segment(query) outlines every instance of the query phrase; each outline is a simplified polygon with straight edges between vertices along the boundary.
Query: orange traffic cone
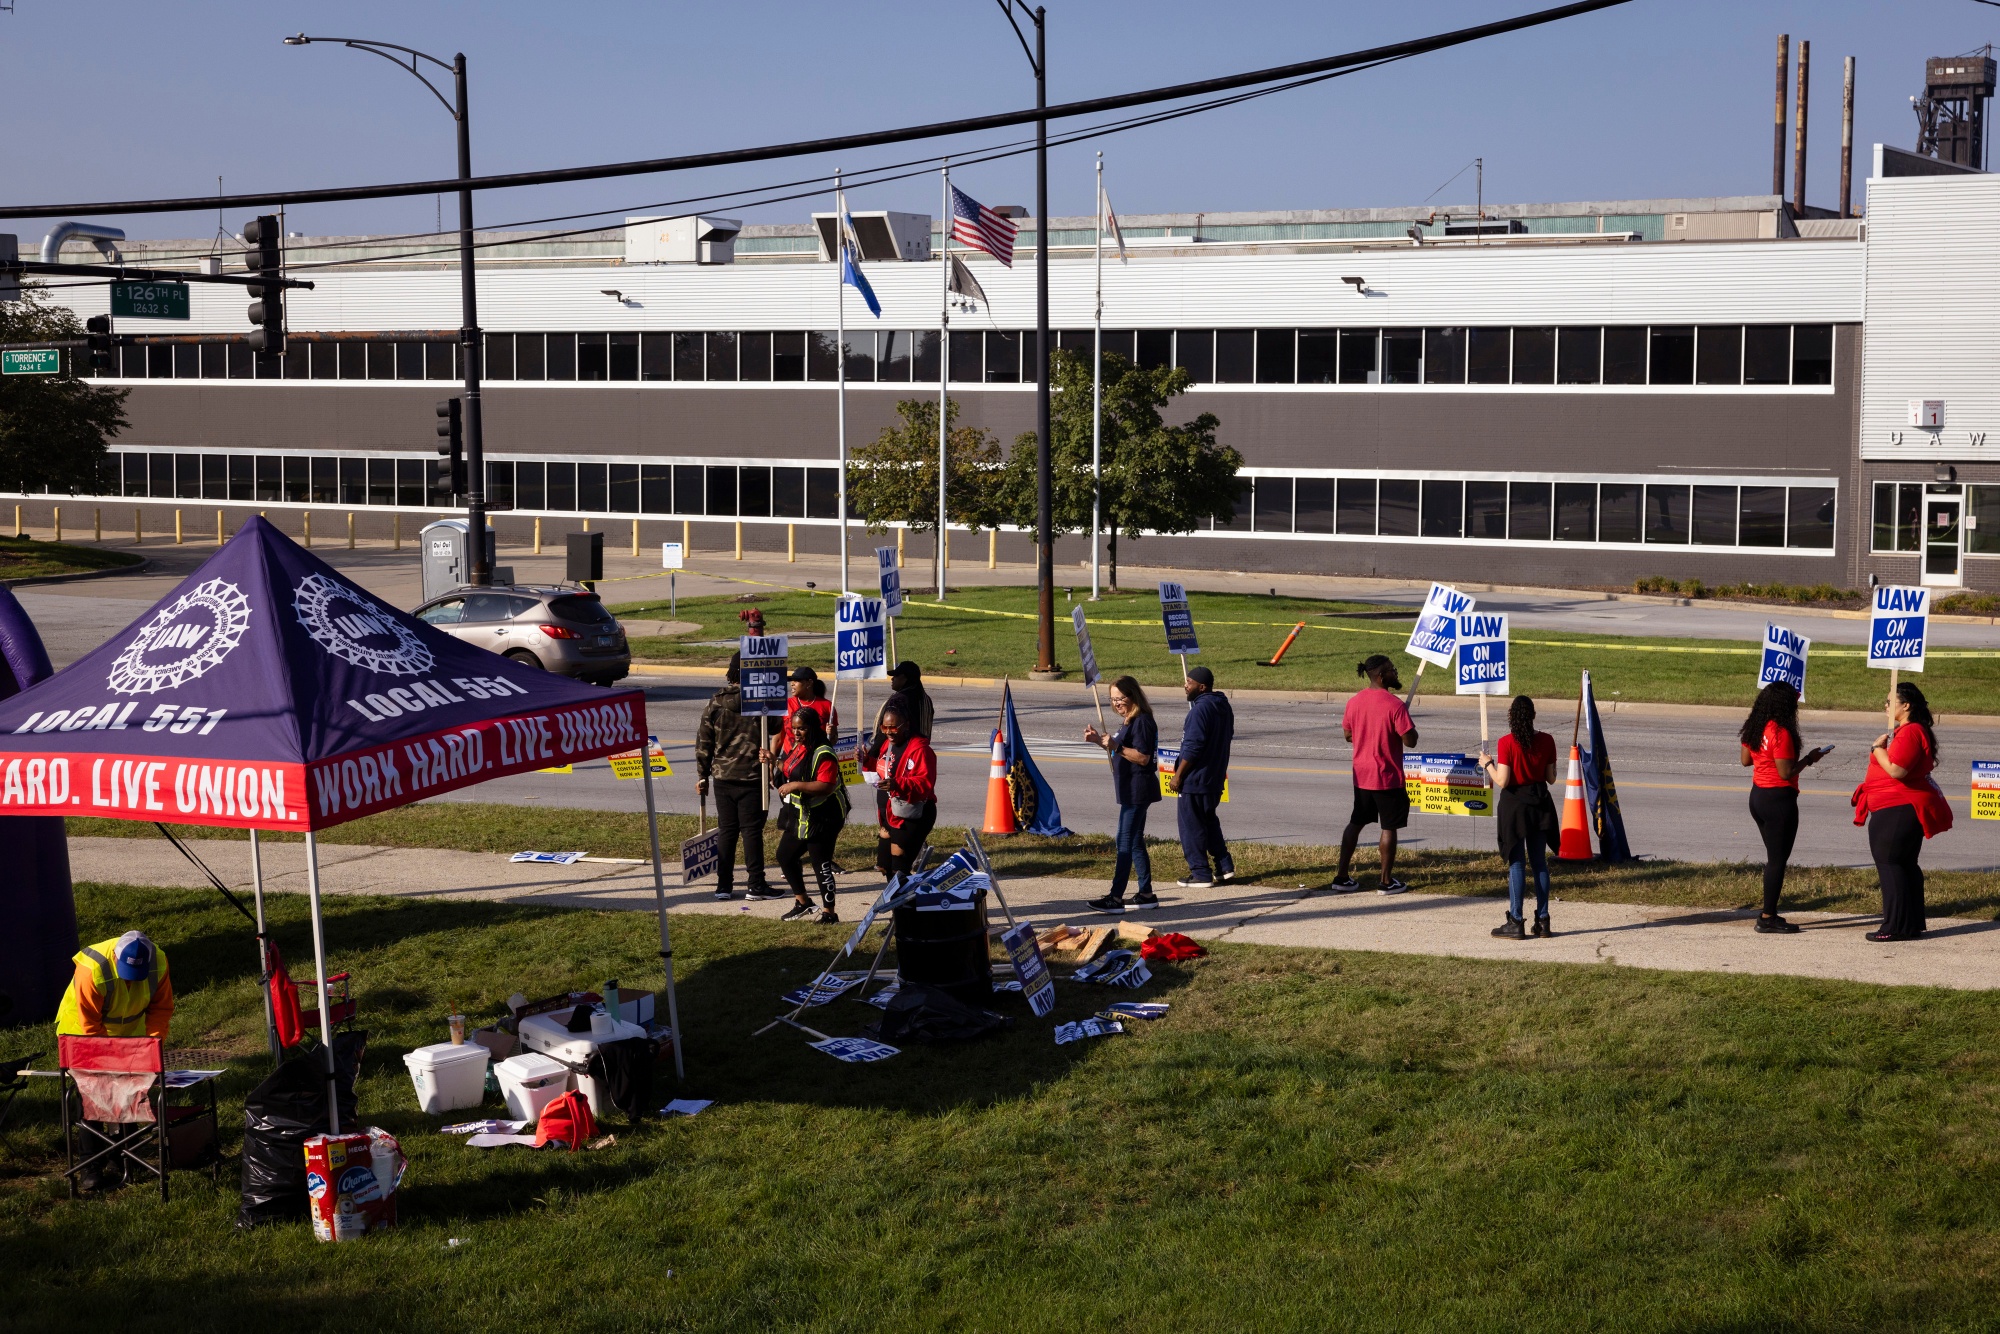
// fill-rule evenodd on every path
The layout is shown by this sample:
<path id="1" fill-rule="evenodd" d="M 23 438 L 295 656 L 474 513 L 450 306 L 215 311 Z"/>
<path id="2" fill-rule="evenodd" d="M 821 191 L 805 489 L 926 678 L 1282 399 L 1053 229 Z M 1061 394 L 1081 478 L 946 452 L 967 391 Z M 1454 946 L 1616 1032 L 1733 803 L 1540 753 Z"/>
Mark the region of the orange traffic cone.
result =
<path id="1" fill-rule="evenodd" d="M 1008 781 L 1006 751 L 1000 730 L 996 728 L 993 739 L 992 756 L 983 833 L 989 835 L 1012 835 L 1018 833 L 1011 790 Z"/>
<path id="2" fill-rule="evenodd" d="M 1587 861 L 1593 858 L 1581 769 L 1580 748 L 1573 744 L 1570 752 L 1560 836 L 1559 859 L 1567 861 Z"/>

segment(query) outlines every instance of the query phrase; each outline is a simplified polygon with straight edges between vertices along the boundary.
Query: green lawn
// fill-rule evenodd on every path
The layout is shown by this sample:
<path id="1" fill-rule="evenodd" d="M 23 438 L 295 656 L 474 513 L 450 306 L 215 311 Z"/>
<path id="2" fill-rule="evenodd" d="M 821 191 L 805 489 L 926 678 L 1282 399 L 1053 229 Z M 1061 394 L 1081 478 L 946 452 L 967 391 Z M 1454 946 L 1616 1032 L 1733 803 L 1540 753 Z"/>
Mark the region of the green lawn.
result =
<path id="1" fill-rule="evenodd" d="M 334 827 L 319 836 L 329 843 L 445 848 L 508 855 L 525 847 L 584 850 L 602 856 L 641 857 L 649 855 L 644 816 L 633 812 L 427 801 Z M 1761 902 L 1761 864 L 1649 860 L 1622 866 L 1552 863 L 1556 895 L 1577 901 L 1741 908 Z M 1116 851 L 1111 836 L 1084 834 L 1060 840 L 1029 835 L 986 840 L 994 866 L 1002 875 L 1110 878 Z M 1505 872 L 1495 851 L 1405 849 L 1396 863 L 1399 876 L 1419 891 L 1482 896 L 1503 893 Z M 1335 870 L 1336 849 L 1324 846 L 1243 842 L 1232 847 L 1243 884 L 1324 888 Z M 1802 911 L 1879 912 L 1879 887 L 1870 868 L 1795 866 L 1787 879 L 1785 905 Z M 1927 871 L 1927 901 L 1933 915 L 1985 918 L 2000 915 L 2000 879 L 1981 872 Z M 872 866 L 875 838 L 873 823 L 861 818 L 843 830 L 839 854 L 848 867 Z M 158 839 L 150 824 L 83 817 L 68 820 L 70 834 Z M 696 830 L 695 817 L 665 814 L 659 818 L 663 851 L 670 859 Z M 244 831 L 213 827 L 170 825 L 181 838 L 245 840 Z M 1149 839 L 1158 866 L 1171 866 L 1179 845 L 1170 839 Z M 930 840 L 939 849 L 960 846 L 964 830 L 940 825 Z M 1368 843 L 1356 863 L 1366 872 L 1374 863 L 1373 843 Z M 274 841 L 301 841 L 299 834 L 265 834 Z M 776 844 L 767 836 L 767 857 Z M 162 855 L 175 857 L 163 841 Z"/>
<path id="2" fill-rule="evenodd" d="M 1235 594 L 1194 593 L 1191 599 L 1203 648 L 1198 661 L 1214 670 L 1221 690 L 1253 688 L 1346 691 L 1356 687 L 1355 664 L 1378 651 L 1397 657 L 1407 682 L 1417 662 L 1401 653 L 1415 616 L 1363 604 Z M 1759 643 L 1538 632 L 1516 628 L 1511 649 L 1514 688 L 1534 696 L 1574 699 L 1586 668 L 1601 699 L 1747 706 L 1755 692 Z M 978 588 L 955 593 L 944 608 L 923 595 L 911 598 L 897 626 L 899 655 L 918 661 L 927 674 L 1025 678 L 1035 658 L 1034 589 Z M 1180 663 L 1166 651 L 1154 593 L 1115 595 L 1085 606 L 1099 668 L 1107 679 L 1129 672 L 1150 688 L 1178 686 Z M 1917 678 L 1938 712 L 2000 713 L 2000 652 L 1933 650 L 1926 671 Z M 741 630 L 738 599 L 720 596 L 680 600 L 678 616 L 703 627 L 682 637 L 634 639 L 634 653 L 644 661 L 720 665 L 731 650 L 695 642 L 734 638 Z M 1814 647 L 1806 698 L 1810 707 L 1880 710 L 1888 674 L 1866 667 L 1859 647 Z M 757 595 L 772 633 L 832 631 L 832 596 L 773 589 Z M 1079 658 L 1068 618 L 1074 605 L 1058 592 L 1057 661 L 1075 672 Z M 793 645 L 792 660 L 824 670 L 833 660 L 830 641 Z M 1278 668 L 1259 668 L 1300 620 L 1307 626 Z M 666 619 L 667 604 L 652 602 L 618 606 L 621 617 Z M 1432 668 L 1420 683 L 1424 694 L 1452 693 L 1452 673 Z"/>
<path id="3" fill-rule="evenodd" d="M 42 541 L 26 537 L 19 538 L 0 536 L 0 579 L 10 580 L 46 577 L 137 565 L 142 558 L 128 553 L 95 547 Z"/>
<path id="4" fill-rule="evenodd" d="M 360 1091 L 365 1118 L 400 1135 L 412 1157 L 399 1230 L 335 1249 L 314 1242 L 304 1223 L 235 1235 L 235 1182 L 182 1174 L 170 1205 L 141 1190 L 70 1204 L 49 1178 L 57 1150 L 50 1090 L 29 1093 L 0 1139 L 0 1326 L 35 1330 L 134 1320 L 162 1329 L 1009 1330 L 1849 1330 L 1990 1328 L 2000 1289 L 1997 997 L 1844 983 L 1227 946 L 1138 993 L 1172 1002 L 1168 1018 L 1119 1036 L 1062 1047 L 1013 999 L 1014 1030 L 975 1047 L 913 1049 L 877 1067 L 840 1066 L 787 1033 L 752 1038 L 782 992 L 821 966 L 838 931 L 734 918 L 681 918 L 676 942 L 691 1096 L 718 1100 L 703 1116 L 626 1131 L 613 1148 L 580 1155 L 469 1151 L 416 1111 L 401 1053 L 441 1037 L 448 1008 L 490 1014 L 508 993 L 652 978 L 653 927 L 647 915 L 341 898 L 327 904 L 334 964 L 353 969 L 372 1042 Z M 224 1093 L 232 1161 L 240 1099 L 261 1070 L 251 944 L 239 920 L 211 894 L 85 885 L 79 895 L 86 938 L 141 924 L 169 945 L 181 998 L 174 1041 L 237 1052 Z M 301 898 L 273 899 L 276 936 L 292 957 L 307 957 Z M 873 1010 L 845 1001 L 817 1013 L 828 1032 L 855 1033 Z M 1104 994 L 1060 984 L 1057 1021 L 1087 1014 Z M 47 1044 L 42 1032 L 0 1032 L 7 1054 Z"/>

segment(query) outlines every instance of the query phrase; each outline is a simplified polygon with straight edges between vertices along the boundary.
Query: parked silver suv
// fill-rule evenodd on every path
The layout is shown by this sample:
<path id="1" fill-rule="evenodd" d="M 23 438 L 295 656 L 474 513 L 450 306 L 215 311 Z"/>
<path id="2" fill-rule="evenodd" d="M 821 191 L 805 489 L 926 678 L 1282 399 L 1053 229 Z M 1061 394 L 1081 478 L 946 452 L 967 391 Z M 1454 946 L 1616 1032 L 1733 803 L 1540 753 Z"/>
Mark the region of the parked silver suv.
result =
<path id="1" fill-rule="evenodd" d="M 518 662 L 598 684 L 608 684 L 629 674 L 630 652 L 625 632 L 595 593 L 571 587 L 514 585 L 487 589 L 461 589 L 422 604 L 415 612 L 417 617 L 460 640 L 485 648 Z"/>

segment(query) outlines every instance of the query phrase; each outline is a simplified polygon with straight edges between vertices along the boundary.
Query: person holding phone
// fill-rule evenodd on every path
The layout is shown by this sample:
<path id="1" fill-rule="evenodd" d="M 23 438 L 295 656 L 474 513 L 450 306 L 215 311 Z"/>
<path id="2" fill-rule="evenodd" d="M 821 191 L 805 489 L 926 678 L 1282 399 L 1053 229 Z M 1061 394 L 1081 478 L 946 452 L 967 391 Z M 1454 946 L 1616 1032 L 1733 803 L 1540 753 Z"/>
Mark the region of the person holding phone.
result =
<path id="1" fill-rule="evenodd" d="M 1767 853 L 1763 876 L 1763 902 L 1754 929 L 1760 933 L 1796 934 L 1800 928 L 1786 921 L 1778 912 L 1781 893 L 1799 826 L 1799 772 L 1816 763 L 1834 748 L 1830 745 L 1801 754 L 1802 741 L 1797 722 L 1799 694 L 1790 684 L 1776 680 L 1761 689 L 1739 733 L 1739 763 L 1754 770 L 1748 807 L 1761 835 Z"/>
<path id="2" fill-rule="evenodd" d="M 1151 862 L 1144 838 L 1148 808 L 1161 799 L 1157 773 L 1158 729 L 1150 705 L 1139 683 L 1132 676 L 1121 676 L 1110 685 L 1109 694 L 1112 711 L 1123 721 L 1123 727 L 1108 734 L 1086 725 L 1083 739 L 1106 750 L 1111 759 L 1112 776 L 1119 812 L 1114 873 L 1109 894 L 1088 904 L 1094 911 L 1112 915 L 1123 914 L 1127 909 L 1125 890 L 1134 873 L 1139 883 L 1131 907 L 1154 910 L 1160 905 L 1153 888 Z"/>

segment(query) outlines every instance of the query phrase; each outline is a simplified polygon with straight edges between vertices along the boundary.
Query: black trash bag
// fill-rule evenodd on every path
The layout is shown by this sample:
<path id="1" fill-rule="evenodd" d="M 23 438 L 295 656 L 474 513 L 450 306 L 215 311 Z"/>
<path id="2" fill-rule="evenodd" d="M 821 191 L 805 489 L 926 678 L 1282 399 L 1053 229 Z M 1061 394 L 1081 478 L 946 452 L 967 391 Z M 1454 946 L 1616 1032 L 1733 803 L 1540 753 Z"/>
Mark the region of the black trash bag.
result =
<path id="1" fill-rule="evenodd" d="M 939 988 L 905 984 L 890 1001 L 880 1022 L 863 1028 L 866 1035 L 887 1043 L 910 1041 L 936 1044 L 973 1040 L 1012 1026 L 1011 1017 L 966 1005 Z"/>
<path id="2" fill-rule="evenodd" d="M 272 1075 L 246 1096 L 239 1230 L 307 1216 L 308 1203 L 303 1149 L 307 1138 L 329 1131 L 326 1109 L 327 1081 L 324 1050 L 318 1049 L 286 1059 Z M 334 1048 L 339 1119 L 344 1130 L 360 1127 L 354 1084 L 367 1039 L 365 1031 L 336 1034 Z"/>
<path id="3" fill-rule="evenodd" d="M 617 1106 L 634 1125 L 653 1110 L 653 1078 L 656 1055 L 653 1040 L 644 1037 L 624 1039 L 600 1046 L 592 1055 L 587 1066 L 588 1073 L 597 1080 L 611 1104 Z"/>

